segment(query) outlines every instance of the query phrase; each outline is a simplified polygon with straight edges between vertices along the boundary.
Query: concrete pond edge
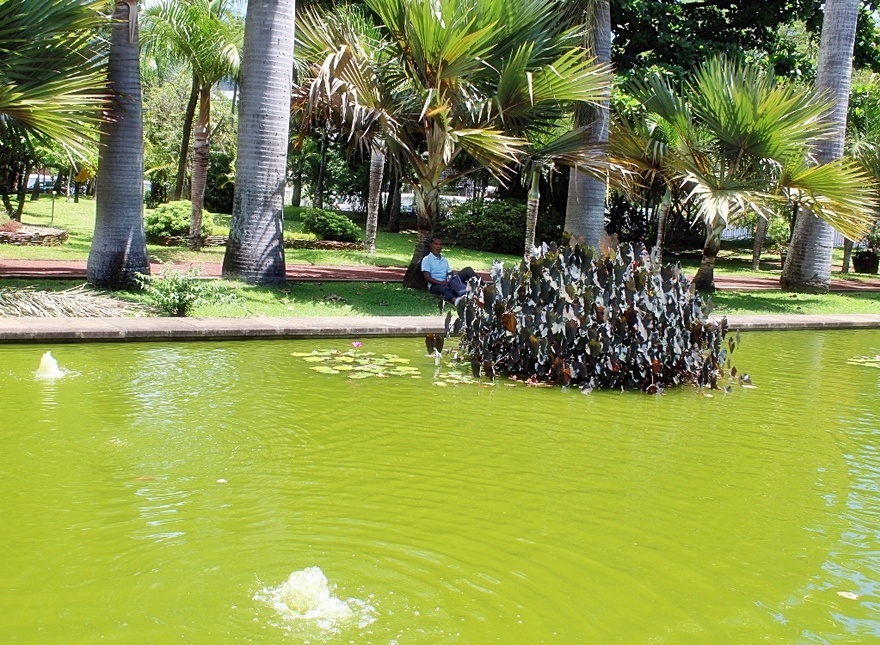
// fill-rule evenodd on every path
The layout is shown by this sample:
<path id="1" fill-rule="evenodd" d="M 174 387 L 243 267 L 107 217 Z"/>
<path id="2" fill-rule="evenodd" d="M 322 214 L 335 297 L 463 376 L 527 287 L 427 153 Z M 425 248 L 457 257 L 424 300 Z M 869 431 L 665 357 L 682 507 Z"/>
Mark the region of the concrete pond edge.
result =
<path id="1" fill-rule="evenodd" d="M 170 318 L 166 317 L 116 318 L 38 318 L 32 317 L 0 318 L 0 343 L 107 342 L 131 341 L 236 340 L 391 337 L 411 337 L 444 332 L 444 318 L 439 316 L 385 316 L 381 317 L 223 318 Z M 737 315 L 727 316 L 731 331 L 756 331 L 858 329 L 880 329 L 880 314 L 850 314 L 846 315 Z"/>

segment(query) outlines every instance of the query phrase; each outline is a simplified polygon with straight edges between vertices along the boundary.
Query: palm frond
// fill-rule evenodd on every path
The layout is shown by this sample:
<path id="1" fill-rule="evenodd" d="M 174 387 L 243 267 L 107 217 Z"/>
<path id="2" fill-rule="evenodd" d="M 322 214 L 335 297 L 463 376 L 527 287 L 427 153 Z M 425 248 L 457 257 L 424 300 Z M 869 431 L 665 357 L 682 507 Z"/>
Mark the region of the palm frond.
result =
<path id="1" fill-rule="evenodd" d="M 105 78 L 106 50 L 94 36 L 106 20 L 100 11 L 104 4 L 97 0 L 4 0 L 0 5 L 0 134 L 19 137 L 31 145 L 36 141 L 46 142 L 53 139 L 78 156 L 86 156 L 109 95 Z"/>

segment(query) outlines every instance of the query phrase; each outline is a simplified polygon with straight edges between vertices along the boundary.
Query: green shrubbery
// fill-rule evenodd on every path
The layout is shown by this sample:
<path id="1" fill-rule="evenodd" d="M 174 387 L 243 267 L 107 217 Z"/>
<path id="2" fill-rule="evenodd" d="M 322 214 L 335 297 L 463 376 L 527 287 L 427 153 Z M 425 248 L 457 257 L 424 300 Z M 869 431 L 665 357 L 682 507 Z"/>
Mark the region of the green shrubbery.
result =
<path id="1" fill-rule="evenodd" d="M 187 237 L 189 233 L 192 206 L 191 202 L 182 200 L 159 205 L 154 209 L 147 210 L 144 221 L 147 239 L 154 239 L 164 237 Z M 210 212 L 203 210 L 203 215 L 201 232 L 203 236 L 209 235 L 213 227 L 213 219 Z"/>
<path id="2" fill-rule="evenodd" d="M 316 235 L 319 239 L 346 242 L 357 242 L 361 240 L 360 228 L 347 217 L 336 212 L 314 208 L 302 208 L 299 214 L 305 231 Z"/>
<path id="3" fill-rule="evenodd" d="M 449 217 L 441 221 L 441 234 L 445 237 L 453 239 L 463 246 L 474 249 L 514 255 L 521 254 L 524 249 L 526 222 L 526 205 L 524 201 L 514 200 L 487 200 L 473 199 L 454 207 Z M 536 239 L 538 243 L 542 241 L 561 241 L 564 219 L 551 208 L 541 208 L 536 229 Z"/>
<path id="4" fill-rule="evenodd" d="M 783 217 L 772 217 L 769 221 L 765 237 L 768 249 L 783 251 L 787 250 L 791 234 L 791 229 L 788 220 Z"/>
<path id="5" fill-rule="evenodd" d="M 234 156 L 228 153 L 220 151 L 211 151 L 204 197 L 204 205 L 214 213 L 220 213 L 231 214 L 233 209 L 234 187 Z"/>
<path id="6" fill-rule="evenodd" d="M 655 392 L 686 381 L 715 388 L 724 374 L 728 351 L 734 348 L 733 338 L 725 346 L 726 318 L 717 323 L 707 319 L 707 307 L 678 266 L 653 264 L 642 247 L 623 245 L 607 257 L 595 258 L 593 252 L 579 247 L 547 248 L 525 258 L 520 265 L 508 271 L 499 264 L 493 269 L 493 282 L 471 290 L 458 306 L 458 319 L 447 318 L 447 334 L 461 334 L 460 344 L 464 359 L 471 362 L 474 375 L 504 373 L 535 381 L 551 381 L 565 386 L 578 385 L 586 390 L 596 388 L 633 389 Z"/>
<path id="7" fill-rule="evenodd" d="M 218 280 L 207 280 L 199 278 L 200 270 L 194 266 L 187 271 L 166 270 L 159 276 L 138 274 L 137 281 L 144 290 L 149 301 L 155 306 L 170 316 L 181 317 L 188 316 L 196 306 L 205 303 L 230 302 L 237 299 L 229 284 Z"/>

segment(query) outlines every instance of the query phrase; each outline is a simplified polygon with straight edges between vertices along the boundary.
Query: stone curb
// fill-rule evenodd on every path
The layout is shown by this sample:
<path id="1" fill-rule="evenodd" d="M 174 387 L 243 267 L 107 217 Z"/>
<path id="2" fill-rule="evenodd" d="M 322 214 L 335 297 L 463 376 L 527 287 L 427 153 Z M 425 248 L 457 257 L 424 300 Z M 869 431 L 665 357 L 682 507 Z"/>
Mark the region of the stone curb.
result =
<path id="1" fill-rule="evenodd" d="M 444 332 L 444 318 L 439 316 L 378 317 L 260 318 L 0 318 L 0 342 L 18 343 L 147 341 L 281 339 L 391 337 L 407 337 Z M 880 329 L 880 315 L 766 315 L 728 316 L 731 330 L 749 331 L 859 329 Z"/>

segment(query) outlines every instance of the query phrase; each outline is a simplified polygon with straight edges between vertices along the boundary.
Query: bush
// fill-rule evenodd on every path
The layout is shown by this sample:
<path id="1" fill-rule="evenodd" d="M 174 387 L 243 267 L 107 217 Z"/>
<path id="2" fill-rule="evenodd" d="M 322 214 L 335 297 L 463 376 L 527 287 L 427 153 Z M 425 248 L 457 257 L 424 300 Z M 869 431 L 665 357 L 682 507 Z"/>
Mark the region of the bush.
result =
<path id="1" fill-rule="evenodd" d="M 154 209 L 147 211 L 145 217 L 145 232 L 148 239 L 155 239 L 161 237 L 187 237 L 189 233 L 192 206 L 191 202 L 182 200 L 159 205 Z M 202 236 L 209 235 L 213 226 L 213 219 L 210 212 L 203 210 L 203 215 L 201 231 Z"/>
<path id="2" fill-rule="evenodd" d="M 158 308 L 171 316 L 182 317 L 189 315 L 196 306 L 203 303 L 230 301 L 235 300 L 235 295 L 231 292 L 228 284 L 212 280 L 199 279 L 200 270 L 194 267 L 185 272 L 166 270 L 159 277 L 142 274 L 137 274 L 137 282 L 145 291 L 148 299 Z"/>
<path id="3" fill-rule="evenodd" d="M 463 203 L 452 209 L 450 216 L 441 222 L 441 234 L 445 237 L 453 239 L 464 247 L 493 252 L 516 255 L 524 252 L 526 221 L 526 202 L 519 200 L 486 200 L 474 199 Z M 539 245 L 543 241 L 560 241 L 565 220 L 551 208 L 540 208 L 536 231 L 536 241 Z"/>
<path id="4" fill-rule="evenodd" d="M 789 222 L 784 217 L 773 217 L 769 220 L 766 233 L 767 249 L 783 251 L 787 249 L 791 233 Z"/>
<path id="5" fill-rule="evenodd" d="M 233 209 L 234 189 L 234 170 L 233 165 L 234 157 L 226 152 L 212 151 L 210 153 L 204 201 L 205 208 L 210 209 L 212 213 L 218 213 L 231 214 Z"/>
<path id="6" fill-rule="evenodd" d="M 300 215 L 304 231 L 315 234 L 320 239 L 347 242 L 358 242 L 361 238 L 359 227 L 347 217 L 336 212 L 314 208 L 303 208 Z"/>
<path id="7" fill-rule="evenodd" d="M 493 269 L 493 283 L 470 290 L 458 306 L 458 316 L 453 325 L 450 314 L 447 318 L 447 335 L 461 333 L 460 344 L 464 359 L 470 361 L 474 375 L 504 373 L 535 381 L 551 381 L 564 386 L 578 385 L 587 390 L 596 388 L 639 389 L 652 393 L 686 381 L 715 388 L 723 375 L 727 354 L 735 345 L 733 339 L 724 347 L 728 321 L 710 322 L 707 318 L 708 308 L 695 292 L 679 266 L 653 266 L 643 247 L 622 246 L 608 257 L 595 258 L 592 250 L 577 247 L 547 248 L 528 256 L 515 268 L 506 272 L 499 263 Z"/>

